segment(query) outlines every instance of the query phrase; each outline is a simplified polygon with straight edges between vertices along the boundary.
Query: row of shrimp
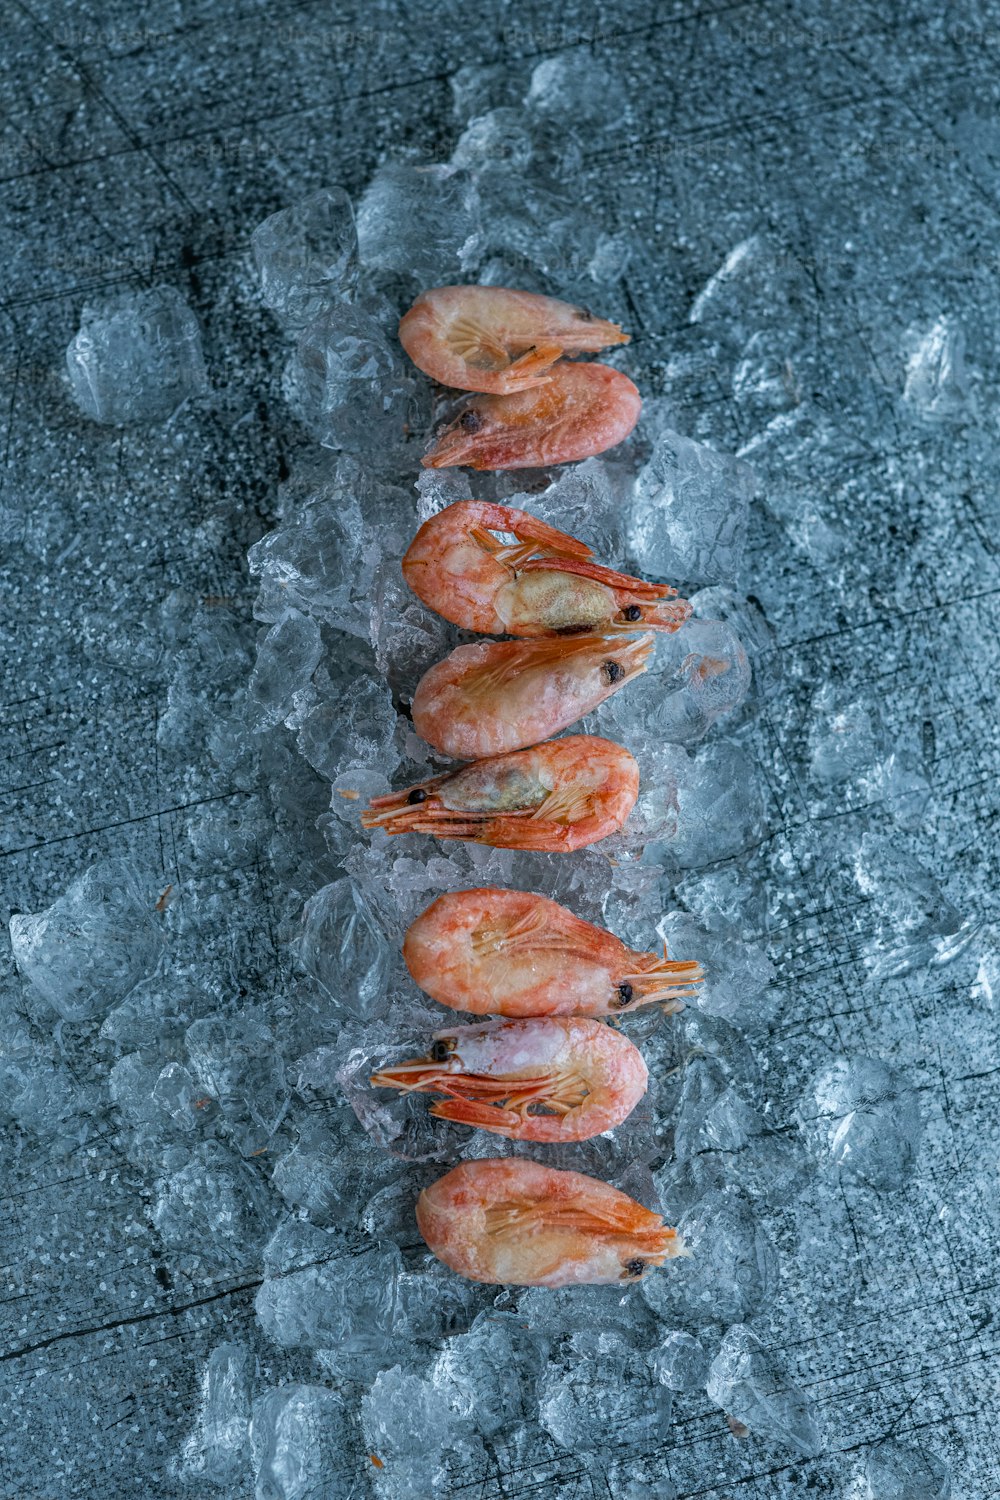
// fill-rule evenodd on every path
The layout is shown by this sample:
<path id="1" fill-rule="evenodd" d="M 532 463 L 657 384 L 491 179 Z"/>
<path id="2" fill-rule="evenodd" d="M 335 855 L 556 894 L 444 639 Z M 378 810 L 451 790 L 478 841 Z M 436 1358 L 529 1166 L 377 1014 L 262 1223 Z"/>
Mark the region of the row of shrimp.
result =
<path id="1" fill-rule="evenodd" d="M 518 508 L 465 500 L 449 506 L 423 523 L 401 563 L 405 581 L 427 606 L 465 630 L 518 637 L 460 646 L 426 672 L 414 691 L 411 709 L 415 730 L 436 752 L 471 763 L 373 801 L 361 821 L 392 834 L 417 832 L 505 847 L 557 852 L 582 848 L 622 828 L 638 797 L 640 772 L 629 750 L 604 738 L 580 734 L 552 740 L 645 671 L 657 631 L 676 631 L 690 615 L 690 607 L 669 585 L 650 583 L 596 564 L 587 545 Z"/>
<path id="2" fill-rule="evenodd" d="M 576 362 L 573 357 L 630 341 L 619 326 L 554 298 L 499 287 L 451 286 L 431 290 L 420 296 L 400 322 L 399 338 L 416 367 L 444 386 L 473 393 L 422 462 L 436 468 L 464 465 L 480 470 L 503 470 L 563 463 L 595 455 L 625 440 L 638 420 L 642 401 L 634 384 L 618 370 L 597 362 Z"/>
<path id="3" fill-rule="evenodd" d="M 430 1115 L 515 1140 L 550 1145 L 585 1140 L 623 1124 L 646 1092 L 649 1072 L 638 1048 L 607 1021 L 652 1003 L 676 1013 L 703 980 L 699 963 L 631 949 L 612 934 L 585 921 L 539 893 L 484 887 L 440 895 L 407 929 L 402 955 L 412 978 L 431 998 L 450 1009 L 497 1017 L 482 1024 L 449 1025 L 435 1032 L 426 1055 L 381 1068 L 371 1078 L 373 1086 L 436 1096 Z M 449 1267 L 472 1280 L 540 1285 L 633 1280 L 685 1250 L 678 1236 L 659 1217 L 601 1181 L 517 1159 L 465 1162 L 421 1194 L 417 1208 L 418 1225 L 428 1245 Z"/>
<path id="4" fill-rule="evenodd" d="M 467 764 L 373 801 L 361 817 L 364 827 L 548 852 L 577 850 L 622 828 L 638 796 L 639 768 L 625 747 L 582 733 L 554 739 L 645 670 L 656 632 L 679 629 L 691 610 L 670 586 L 650 583 L 599 565 L 586 544 L 519 509 L 469 500 L 449 506 L 422 525 L 401 564 L 407 584 L 426 605 L 463 630 L 516 638 L 460 646 L 421 678 L 410 705 L 415 730 L 435 751 Z M 648 1072 L 638 1048 L 607 1020 L 652 1002 L 677 1011 L 703 978 L 699 964 L 636 951 L 542 895 L 489 887 L 441 895 L 407 930 L 402 953 L 412 978 L 435 1002 L 491 1020 L 437 1030 L 425 1055 L 376 1070 L 373 1086 L 436 1096 L 431 1115 L 515 1140 L 545 1144 L 581 1141 L 623 1123 L 647 1090 Z M 641 402 L 633 384 L 610 367 L 565 358 L 628 340 L 619 327 L 552 299 L 498 288 L 449 287 L 423 294 L 400 323 L 400 342 L 420 369 L 441 383 L 476 393 L 423 462 L 433 467 L 513 468 L 581 459 L 621 441 L 634 426 Z M 464 1162 L 419 1195 L 417 1223 L 430 1249 L 455 1271 L 473 1280 L 547 1286 L 636 1279 L 684 1249 L 662 1218 L 602 1181 L 515 1158 Z"/>

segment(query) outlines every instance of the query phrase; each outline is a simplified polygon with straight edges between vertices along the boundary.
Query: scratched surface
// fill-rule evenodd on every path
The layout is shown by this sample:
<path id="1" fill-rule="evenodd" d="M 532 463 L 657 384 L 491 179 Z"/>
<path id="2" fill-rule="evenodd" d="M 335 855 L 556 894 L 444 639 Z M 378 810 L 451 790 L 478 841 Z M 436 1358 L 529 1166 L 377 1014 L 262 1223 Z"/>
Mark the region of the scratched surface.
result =
<path id="1" fill-rule="evenodd" d="M 649 389 L 663 379 L 663 350 L 683 346 L 690 301 L 737 241 L 764 228 L 807 267 L 813 342 L 827 357 L 808 372 L 817 401 L 851 408 L 862 443 L 847 478 L 822 498 L 847 539 L 835 567 L 810 562 L 760 508 L 745 577 L 778 634 L 784 678 L 752 740 L 770 794 L 760 870 L 774 883 L 767 943 L 779 970 L 779 1007 L 767 1044 L 775 1098 L 791 1111 L 808 1074 L 839 1049 L 879 1053 L 917 1084 L 927 1128 L 915 1178 L 896 1195 L 816 1185 L 768 1224 L 781 1252 L 782 1286 L 767 1331 L 823 1414 L 828 1454 L 802 1463 L 753 1438 L 738 1443 L 706 1398 L 678 1400 L 672 1440 L 634 1471 L 687 1497 L 850 1495 L 864 1446 L 891 1434 L 928 1447 L 954 1464 L 956 1497 L 999 1495 L 996 1166 L 1000 1144 L 996 1015 L 974 983 L 976 948 L 949 965 L 872 983 L 862 965 L 873 918 L 838 866 L 838 851 L 881 813 L 844 793 L 818 798 L 800 776 L 812 691 L 823 681 L 878 700 L 889 735 L 918 734 L 934 790 L 919 842 L 963 914 L 995 919 L 998 785 L 996 471 L 1000 142 L 996 127 L 1000 6 L 859 3 L 833 15 L 825 5 L 632 3 L 591 11 L 570 0 L 515 6 L 337 5 L 181 0 L 144 7 L 12 2 L 4 17 L 0 450 L 3 914 L 44 906 L 93 858 L 128 852 L 184 910 L 200 881 L 189 833 L 208 808 L 235 821 L 254 787 L 228 781 L 195 743 L 186 764 L 164 763 L 156 745 L 170 663 L 132 656 L 115 642 L 176 588 L 231 612 L 253 641 L 245 550 L 271 523 L 288 430 L 278 397 L 279 341 L 253 294 L 246 239 L 263 216 L 326 181 L 357 193 L 385 153 L 445 160 L 456 138 L 450 78 L 468 63 L 500 63 L 525 83 L 538 59 L 582 47 L 609 61 L 630 81 L 635 121 L 584 154 L 583 185 L 607 222 L 634 223 L 663 253 L 626 288 Z M 258 1354 L 260 1384 L 289 1375 L 254 1325 L 255 1269 L 166 1252 L 151 1222 L 152 1182 L 119 1152 L 112 1126 L 98 1117 L 89 1140 L 64 1153 L 9 1131 L 0 1222 L 0 1491 L 11 1498 L 190 1494 L 171 1466 L 192 1421 L 200 1369 L 218 1341 L 244 1338 Z M 201 317 L 214 394 L 161 429 L 99 430 L 74 413 L 62 371 L 63 352 L 89 296 L 161 280 L 178 285 Z M 979 423 L 944 442 L 896 419 L 902 331 L 947 312 L 963 321 L 977 383 Z M 277 969 L 275 879 L 262 857 L 218 859 L 211 879 L 233 904 L 232 977 L 251 986 Z M 608 1494 L 579 1462 L 556 1449 L 525 1466 L 501 1446 L 453 1491 L 470 1497 Z M 675 398 L 688 430 L 734 449 L 757 430 L 710 363 Z M 113 1053 L 70 1045 L 68 1067 L 99 1089 Z"/>

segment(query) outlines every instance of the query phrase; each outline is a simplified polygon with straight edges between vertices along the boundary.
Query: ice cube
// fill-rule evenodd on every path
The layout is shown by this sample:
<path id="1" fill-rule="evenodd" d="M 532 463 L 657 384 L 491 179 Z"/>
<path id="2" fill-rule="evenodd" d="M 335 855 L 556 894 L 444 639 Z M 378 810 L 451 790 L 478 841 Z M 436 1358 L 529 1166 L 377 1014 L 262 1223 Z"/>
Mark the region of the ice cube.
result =
<path id="1" fill-rule="evenodd" d="M 40 1043 L 21 1019 L 9 1015 L 4 1018 L 0 1047 L 0 1114 L 15 1120 L 23 1130 L 46 1141 L 52 1154 L 60 1156 L 78 1148 L 92 1136 L 103 1103 L 99 1088 L 82 1081 L 58 1056 L 54 1047 Z"/>
<path id="2" fill-rule="evenodd" d="M 663 1441 L 669 1433 L 672 1398 L 656 1377 L 644 1351 L 637 1351 L 611 1332 L 579 1332 L 573 1335 L 566 1350 L 551 1360 L 539 1383 L 540 1423 L 559 1444 L 572 1451 L 588 1451 L 620 1443 L 645 1447 Z"/>
<path id="3" fill-rule="evenodd" d="M 481 1313 L 468 1332 L 448 1339 L 432 1368 L 431 1379 L 447 1395 L 454 1409 L 471 1417 L 482 1437 L 490 1438 L 507 1426 L 537 1418 L 535 1384 L 543 1362 L 543 1345 L 537 1334 L 526 1328 L 523 1315 L 491 1310 Z"/>
<path id="4" fill-rule="evenodd" d="M 308 1242 L 289 1248 L 282 1230 L 264 1253 L 270 1269 L 255 1301 L 257 1317 L 269 1338 L 286 1347 L 387 1351 L 404 1323 L 399 1310 L 398 1281 L 403 1266 L 398 1248 L 387 1240 L 358 1251 L 341 1236 L 302 1224 L 296 1231 L 308 1231 Z"/>
<path id="5" fill-rule="evenodd" d="M 653 1368 L 659 1380 L 672 1391 L 691 1391 L 704 1388 L 709 1368 L 709 1357 L 701 1343 L 693 1336 L 678 1329 L 669 1332 L 653 1355 Z"/>
<path id="6" fill-rule="evenodd" d="M 512 108 L 497 108 L 470 120 L 454 149 L 451 160 L 454 166 L 467 169 L 473 173 L 501 171 L 519 173 L 527 167 L 534 152 L 530 132 L 525 128 L 523 112 Z"/>
<path id="7" fill-rule="evenodd" d="M 248 1348 L 242 1343 L 223 1343 L 213 1349 L 201 1378 L 201 1406 L 194 1429 L 183 1445 L 179 1467 L 182 1477 L 189 1482 L 206 1482 L 224 1488 L 237 1487 L 246 1462 L 246 1446 L 249 1430 L 249 1398 L 247 1380 Z"/>
<path id="8" fill-rule="evenodd" d="M 606 239 L 595 220 L 579 210 L 578 204 L 533 172 L 526 175 L 502 172 L 481 173 L 477 179 L 482 208 L 481 258 L 493 266 L 490 283 L 540 290 L 558 289 L 564 300 L 584 300 L 593 287 L 591 269 L 606 277 L 609 268 L 600 262 L 607 249 Z M 553 128 L 545 132 L 557 156 L 564 152 L 577 153 L 576 141 Z M 622 254 L 617 267 L 619 274 L 625 267 L 628 255 Z"/>
<path id="9" fill-rule="evenodd" d="M 257 1500 L 345 1500 L 368 1493 L 360 1456 L 355 1454 L 351 1419 L 343 1395 L 327 1386 L 291 1384 L 269 1390 L 254 1402 L 250 1438 L 255 1473 Z"/>
<path id="10" fill-rule="evenodd" d="M 294 945 L 298 959 L 338 1005 L 360 1019 L 373 1019 L 384 1014 L 388 1004 L 387 980 L 391 956 L 389 946 L 358 887 L 346 877 L 326 886 L 309 899 L 304 909 L 302 930 Z"/>
<path id="11" fill-rule="evenodd" d="M 336 681 L 323 669 L 314 674 L 312 685 L 297 696 L 293 712 L 286 721 L 287 726 L 296 730 L 299 750 L 318 772 L 332 782 L 351 764 L 374 766 L 390 776 L 400 761 L 396 746 L 397 716 L 390 695 L 382 683 L 360 671 L 346 682 Z"/>
<path id="12" fill-rule="evenodd" d="M 11 945 L 18 967 L 55 1011 L 73 1022 L 106 1013 L 155 970 L 161 955 L 164 937 L 154 914 L 154 899 L 145 893 L 138 872 L 124 860 L 109 860 L 91 866 L 49 907 L 36 915 L 16 914 L 10 918 Z"/>
<path id="13" fill-rule="evenodd" d="M 391 163 L 381 167 L 366 187 L 357 211 L 357 227 L 361 259 L 365 266 L 412 276 L 423 287 L 445 285 L 473 265 L 478 249 L 479 225 L 479 199 L 471 174 L 453 166 Z"/>
<path id="14" fill-rule="evenodd" d="M 689 1210 L 681 1216 L 678 1226 L 692 1257 L 675 1262 L 666 1275 L 646 1277 L 640 1285 L 652 1309 L 666 1321 L 693 1321 L 698 1327 L 713 1321 L 723 1324 L 736 1323 L 753 1316 L 764 1306 L 777 1288 L 777 1255 L 744 1194 L 732 1185 L 710 1190 Z"/>
<path id="15" fill-rule="evenodd" d="M 625 562 L 625 532 L 629 483 L 620 466 L 599 457 L 593 457 L 557 472 L 553 481 L 540 494 L 512 495 L 507 503 L 527 511 L 590 546 L 597 560 L 604 565 L 618 568 Z"/>
<path id="16" fill-rule="evenodd" d="M 100 423 L 119 424 L 165 421 L 186 399 L 202 394 L 208 387 L 197 317 L 173 286 L 164 285 L 121 295 L 82 310 L 80 330 L 67 348 L 66 360 L 74 398 L 85 415 Z"/>
<path id="17" fill-rule="evenodd" d="M 258 650 L 257 661 L 249 683 L 247 697 L 247 721 L 254 733 L 262 733 L 276 726 L 291 711 L 293 696 L 305 688 L 320 662 L 323 650 L 320 629 L 315 620 L 293 609 L 286 609 L 266 635 Z"/>
<path id="18" fill-rule="evenodd" d="M 974 916 L 965 919 L 943 890 L 936 876 L 902 846 L 897 835 L 883 835 L 871 829 L 862 836 L 854 857 L 854 875 L 859 889 L 870 901 L 858 916 L 870 933 L 865 954 L 873 978 L 907 972 L 926 963 L 943 964 L 954 958 L 974 936 L 979 923 Z"/>
<path id="19" fill-rule="evenodd" d="M 739 707 L 750 686 L 750 667 L 743 646 L 731 628 L 719 621 L 690 619 L 678 632 L 658 637 L 648 670 L 624 691 L 606 700 L 590 721 L 596 733 L 626 739 L 642 763 L 643 744 L 695 744 L 705 737 L 717 719 Z"/>
<path id="20" fill-rule="evenodd" d="M 292 411 L 319 443 L 332 450 L 363 454 L 368 461 L 381 467 L 393 460 L 406 437 L 407 425 L 418 425 L 414 407 L 415 385 L 376 321 L 359 306 L 341 303 L 318 314 L 303 330 L 284 372 L 283 391 Z"/>
<path id="21" fill-rule="evenodd" d="M 674 583 L 733 584 L 739 579 L 747 534 L 749 507 L 756 480 L 746 464 L 668 429 L 659 435 L 653 452 L 638 475 L 629 526 L 629 548 L 639 572 Z"/>
<path id="22" fill-rule="evenodd" d="M 943 316 L 919 340 L 908 361 L 903 399 L 915 415 L 929 423 L 966 418 L 973 414 L 973 405 L 965 365 L 965 337 L 961 326 L 954 318 Z"/>
<path id="23" fill-rule="evenodd" d="M 817 692 L 814 699 L 814 716 L 810 725 L 810 775 L 820 782 L 839 783 L 858 776 L 875 763 L 882 744 L 882 727 L 876 710 L 862 701 L 838 703 L 836 690 L 827 682 Z"/>
<path id="24" fill-rule="evenodd" d="M 732 388 L 735 400 L 755 417 L 763 416 L 765 420 L 776 410 L 784 410 L 796 405 L 801 398 L 800 377 L 796 370 L 799 352 L 794 339 L 785 329 L 762 329 L 752 335 L 745 346 L 733 373 Z"/>
<path id="25" fill-rule="evenodd" d="M 717 921 L 715 932 L 703 926 L 684 913 L 672 912 L 663 916 L 657 926 L 657 933 L 668 946 L 671 955 L 700 961 L 705 971 L 705 978 L 693 1002 L 702 1011 L 709 1015 L 737 1021 L 743 1027 L 757 1027 L 768 1019 L 772 1008 L 764 994 L 775 973 L 774 967 L 760 948 L 745 941 L 738 931 Z"/>
<path id="26" fill-rule="evenodd" d="M 815 303 L 815 293 L 807 269 L 792 250 L 766 235 L 755 234 L 737 244 L 695 299 L 690 312 L 690 321 L 707 329 L 732 346 L 742 349 L 755 332 L 767 329 L 793 329 L 802 327 Z"/>
<path id="27" fill-rule="evenodd" d="M 288 525 L 263 537 L 248 553 L 249 572 L 260 579 L 261 593 L 254 606 L 257 617 L 274 623 L 289 607 L 310 614 L 317 620 L 354 635 L 367 637 L 372 580 L 382 550 L 366 526 L 358 498 L 332 486 L 319 488 Z"/>
<path id="28" fill-rule="evenodd" d="M 466 64 L 449 76 L 453 97 L 454 113 L 459 122 L 464 123 L 481 114 L 485 105 L 490 106 L 516 107 L 520 115 L 523 91 L 523 80 L 519 69 L 510 69 L 503 63 L 487 65 Z"/>
<path id="29" fill-rule="evenodd" d="M 372 589 L 370 623 L 371 638 L 378 665 L 391 690 L 409 702 L 423 673 L 432 665 L 446 655 L 454 643 L 453 631 L 447 623 L 412 594 L 403 580 L 397 558 L 386 557 L 377 570 Z"/>
<path id="30" fill-rule="evenodd" d="M 595 55 L 585 49 L 573 49 L 542 60 L 533 68 L 529 89 L 524 101 L 527 113 L 552 118 L 563 131 L 577 130 L 586 135 L 589 142 L 594 132 L 606 128 L 621 129 L 623 117 L 628 113 L 629 100 L 621 81 L 609 65 L 605 54 Z"/>
<path id="31" fill-rule="evenodd" d="M 648 742 L 642 756 L 639 800 L 626 831 L 630 839 L 646 843 L 646 857 L 669 868 L 694 869 L 735 856 L 752 847 L 762 837 L 764 813 L 763 790 L 756 768 L 743 749 L 731 744 L 708 744 L 692 757 L 680 746 Z"/>
<path id="32" fill-rule="evenodd" d="M 883 1191 L 900 1188 L 913 1170 L 923 1127 L 915 1091 L 902 1074 L 873 1057 L 841 1057 L 816 1075 L 800 1111 L 805 1136 L 817 1160 Z"/>
<path id="33" fill-rule="evenodd" d="M 385 1476 L 387 1493 L 407 1497 L 429 1496 L 444 1493 L 447 1454 L 457 1451 L 468 1457 L 478 1450 L 471 1444 L 469 1420 L 455 1411 L 444 1392 L 427 1379 L 406 1372 L 398 1365 L 382 1371 L 361 1403 L 361 1421 L 368 1448 L 381 1462 L 377 1474 Z"/>
<path id="34" fill-rule="evenodd" d="M 711 1367 L 707 1385 L 708 1396 L 729 1415 L 745 1425 L 754 1434 L 772 1440 L 791 1451 L 808 1457 L 822 1452 L 823 1440 L 811 1404 L 789 1377 L 776 1357 L 747 1326 L 737 1325 L 729 1330 Z"/>
<path id="35" fill-rule="evenodd" d="M 160 1183 L 152 1221 L 166 1244 L 196 1261 L 203 1260 L 219 1265 L 249 1265 L 255 1261 L 261 1244 L 273 1227 L 275 1206 L 265 1187 L 251 1168 L 217 1142 L 205 1142 L 188 1154 L 185 1164 Z"/>
<path id="36" fill-rule="evenodd" d="M 152 1100 L 168 1114 L 176 1126 L 184 1133 L 194 1132 L 198 1127 L 199 1108 L 202 1104 L 202 1092 L 188 1070 L 179 1062 L 171 1061 L 160 1072 L 152 1090 Z"/>
<path id="37" fill-rule="evenodd" d="M 224 1117 L 229 1121 L 242 1154 L 251 1156 L 263 1149 L 283 1118 L 289 1099 L 284 1073 L 284 1064 L 270 1027 L 249 1015 L 217 1015 L 198 1020 L 186 1031 L 185 1044 L 194 1071 L 205 1091 L 218 1103 Z"/>
<path id="38" fill-rule="evenodd" d="M 305 1212 L 313 1224 L 327 1226 L 349 1222 L 356 1211 L 355 1199 L 360 1185 L 356 1174 L 344 1171 L 349 1155 L 347 1136 L 354 1126 L 354 1116 L 344 1107 L 339 1113 L 333 1100 L 324 1107 L 322 1123 L 306 1119 L 300 1123 L 296 1144 L 276 1161 L 271 1181 L 289 1207 Z"/>
<path id="39" fill-rule="evenodd" d="M 865 1460 L 865 1472 L 870 1500 L 949 1500 L 952 1490 L 950 1464 L 927 1449 L 889 1438 L 875 1446 Z"/>
<path id="40" fill-rule="evenodd" d="M 358 247 L 352 204 L 341 188 L 323 188 L 263 221 L 253 232 L 251 243 L 264 301 L 288 332 L 298 332 L 334 302 L 352 299 L 358 278 Z"/>

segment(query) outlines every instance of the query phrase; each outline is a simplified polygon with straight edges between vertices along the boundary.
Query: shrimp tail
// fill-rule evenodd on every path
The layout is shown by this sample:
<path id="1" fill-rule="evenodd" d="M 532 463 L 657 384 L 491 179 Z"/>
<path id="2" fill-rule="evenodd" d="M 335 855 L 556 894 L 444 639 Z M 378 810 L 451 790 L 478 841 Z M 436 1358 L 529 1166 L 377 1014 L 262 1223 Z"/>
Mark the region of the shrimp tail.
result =
<path id="1" fill-rule="evenodd" d="M 505 372 L 507 388 L 513 391 L 530 388 L 545 383 L 548 379 L 547 371 L 565 353 L 561 344 L 549 343 L 538 345 L 528 350 L 511 363 Z"/>
<path id="2" fill-rule="evenodd" d="M 475 521 L 470 531 L 482 545 L 501 548 L 503 544 L 488 534 L 489 530 L 515 534 L 519 541 L 531 541 L 535 542 L 534 552 L 544 551 L 550 555 L 586 560 L 592 556 L 592 549 L 584 543 L 526 511 L 489 502 L 460 502 L 470 515 L 475 514 Z"/>

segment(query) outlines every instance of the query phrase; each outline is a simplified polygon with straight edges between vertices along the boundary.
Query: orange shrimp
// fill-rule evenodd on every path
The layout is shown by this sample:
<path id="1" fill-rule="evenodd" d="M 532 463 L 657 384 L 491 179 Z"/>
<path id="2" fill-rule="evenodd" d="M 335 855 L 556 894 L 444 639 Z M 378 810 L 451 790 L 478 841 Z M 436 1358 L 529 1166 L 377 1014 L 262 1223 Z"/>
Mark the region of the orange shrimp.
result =
<path id="1" fill-rule="evenodd" d="M 551 366 L 544 385 L 506 395 L 478 395 L 469 400 L 459 416 L 443 430 L 422 465 L 437 468 L 464 465 L 480 470 L 505 470 L 565 463 L 596 455 L 621 442 L 634 429 L 642 404 L 637 388 L 623 373 L 602 364 L 561 361 Z"/>
<path id="2" fill-rule="evenodd" d="M 636 638 L 590 634 L 564 638 L 545 638 L 527 641 L 483 642 L 461 646 L 426 672 L 417 687 L 412 702 L 413 725 L 419 735 L 437 751 L 460 760 L 507 753 L 540 742 L 575 723 L 644 671 L 655 640 L 650 633 Z"/>
<path id="3" fill-rule="evenodd" d="M 440 895 L 409 927 L 403 943 L 403 958 L 415 983 L 436 1001 L 454 1010 L 514 1017 L 564 1015 L 599 1017 L 625 1013 L 653 1003 L 661 1003 L 667 1012 L 677 1012 L 696 992 L 704 974 L 698 962 L 672 960 L 653 952 L 635 952 L 610 933 L 584 921 L 548 897 L 527 892 L 485 886 Z"/>
<path id="4" fill-rule="evenodd" d="M 676 598 L 676 590 L 667 585 L 647 582 L 596 564 L 588 546 L 523 510 L 480 501 L 462 501 L 452 504 L 422 524 L 403 559 L 402 572 L 409 587 L 431 609 L 462 628 L 485 633 L 531 637 L 593 630 L 632 629 L 677 630 L 692 614 L 688 602 Z M 493 533 L 513 535 L 514 543 L 504 542 Z"/>
<path id="5" fill-rule="evenodd" d="M 638 798 L 639 769 L 630 752 L 609 740 L 584 734 L 551 741 L 535 747 L 477 761 L 404 790 L 374 799 L 361 817 L 362 827 L 379 827 L 391 834 L 421 831 L 445 839 L 464 839 L 497 847 L 566 853 L 596 842 L 621 828 Z"/>
<path id="6" fill-rule="evenodd" d="M 609 345 L 627 343 L 630 337 L 616 324 L 598 319 L 585 310 L 550 297 L 494 286 L 446 286 L 423 293 L 399 323 L 399 339 L 411 360 L 423 372 L 444 385 L 473 392 L 505 394 L 535 387 L 547 380 L 549 367 L 565 354 L 597 351 Z"/>
<path id="7" fill-rule="evenodd" d="M 373 1086 L 444 1095 L 429 1111 L 433 1116 L 483 1129 L 516 1140 L 555 1143 L 585 1140 L 617 1126 L 630 1114 L 647 1089 L 648 1073 L 641 1053 L 627 1037 L 600 1021 L 575 1017 L 542 1017 L 459 1027 L 436 1032 L 429 1056 L 382 1069 L 371 1077 Z"/>
<path id="8" fill-rule="evenodd" d="M 511 1158 L 463 1162 L 420 1193 L 416 1207 L 417 1225 L 430 1250 L 452 1270 L 470 1280 L 498 1284 L 558 1287 L 567 1285 L 631 1282 L 642 1278 L 649 1270 L 688 1252 L 676 1230 L 665 1226 L 661 1217 L 605 1182 L 577 1172 L 548 1168 L 527 1160 Z"/>

